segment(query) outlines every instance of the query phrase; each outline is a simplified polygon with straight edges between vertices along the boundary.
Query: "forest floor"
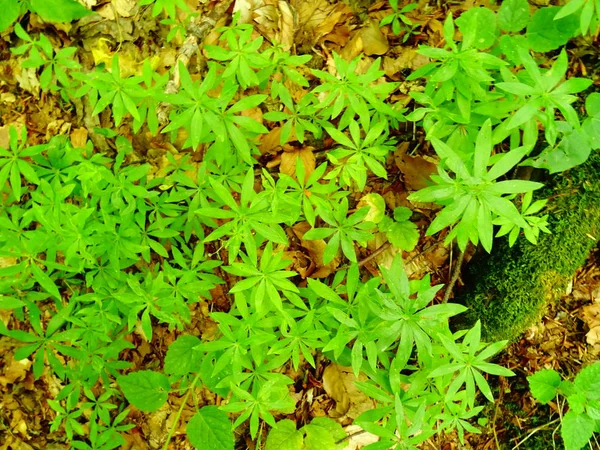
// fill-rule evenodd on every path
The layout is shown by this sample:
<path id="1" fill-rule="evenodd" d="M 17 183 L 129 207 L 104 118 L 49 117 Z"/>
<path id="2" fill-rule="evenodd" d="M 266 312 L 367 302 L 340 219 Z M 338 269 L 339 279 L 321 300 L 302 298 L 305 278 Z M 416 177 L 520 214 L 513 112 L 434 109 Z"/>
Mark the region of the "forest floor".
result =
<path id="1" fill-rule="evenodd" d="M 600 251 L 596 251 L 574 277 L 571 289 L 557 304 L 552 305 L 543 319 L 503 352 L 497 363 L 514 371 L 515 377 L 491 381 L 496 402 L 486 407 L 479 422 L 483 434 L 466 434 L 466 445 L 462 447 L 455 435 L 435 436 L 422 447 L 443 450 L 470 448 L 481 450 L 521 448 L 540 449 L 561 448 L 553 442 L 562 406 L 552 402 L 545 407 L 535 402 L 529 392 L 526 376 L 542 368 L 554 368 L 567 377 L 576 374 L 583 363 L 599 359 L 600 352 Z M 378 2 L 368 8 L 324 0 L 299 0 L 296 6 L 301 27 L 292 38 L 299 53 L 313 53 L 312 67 L 322 68 L 331 63 L 334 50 L 348 60 L 364 52 L 367 61 L 382 57 L 382 67 L 390 81 L 403 82 L 391 101 L 410 105 L 409 83 L 404 81 L 406 74 L 426 63 L 427 59 L 415 52 L 419 44 L 437 45 L 442 39 L 443 21 L 449 10 L 456 14 L 479 5 L 491 6 L 491 1 L 421 2 L 415 12 L 406 14 L 419 27 L 404 40 L 404 33 L 396 37 L 388 27 L 380 28 L 377 23 L 388 13 L 387 2 Z M 83 66 L 89 67 L 110 61 L 117 48 L 124 67 L 136 72 L 145 58 L 155 57 L 163 69 L 174 64 L 181 41 L 166 42 L 167 28 L 152 17 L 148 7 L 139 7 L 134 0 L 115 0 L 108 2 L 84 0 L 100 14 L 92 17 L 73 34 L 68 26 L 44 24 L 32 14 L 28 22 L 28 32 L 44 31 L 53 42 L 80 47 Z M 12 356 L 18 344 L 6 337 L 0 337 L 0 450 L 65 450 L 71 448 L 61 431 L 49 432 L 53 413 L 46 404 L 60 389 L 60 380 L 45 373 L 39 380 L 34 379 L 29 360 L 15 361 Z M 10 52 L 10 37 L 4 32 L 0 37 L 0 125 L 0 147 L 7 147 L 9 125 L 25 124 L 29 132 L 30 144 L 45 142 L 53 135 L 62 134 L 85 141 L 89 133 L 82 112 L 64 103 L 59 96 L 41 92 L 36 74 L 30 71 L 20 71 L 18 57 Z M 408 205 L 408 192 L 425 187 L 425 180 L 435 169 L 421 130 L 413 129 L 412 125 L 397 133 L 401 141 L 395 154 L 387 161 L 389 178 L 385 184 L 370 185 L 369 189 L 382 195 L 390 207 Z M 457 253 L 443 244 L 445 233 L 423 238 L 413 253 L 403 255 L 413 276 L 431 273 L 433 283 L 449 283 Z M 128 443 L 123 449 L 159 449 L 181 400 L 171 397 L 169 405 L 150 415 L 134 410 L 128 418 L 137 426 L 124 434 Z M 178 333 L 157 325 L 153 342 L 139 341 L 135 350 L 127 351 L 125 358 L 136 367 L 146 367 L 154 359 L 158 366 Z M 132 139 L 135 150 L 159 171 L 165 159 L 159 155 L 168 145 L 165 135 L 153 136 L 149 133 L 132 134 L 131 126 L 123 124 L 118 132 Z M 322 386 L 323 368 L 318 368 L 308 376 L 313 388 L 313 403 L 307 406 L 309 417 L 328 413 L 333 402 Z M 285 150 L 277 145 L 277 133 L 264 137 L 261 144 L 262 164 L 273 169 L 285 163 Z M 598 68 L 588 65 L 588 42 L 571 48 L 571 73 L 575 76 L 598 76 Z M 267 38 L 282 37 L 293 31 L 280 25 L 286 22 L 264 16 L 256 30 Z M 371 260 L 368 255 L 380 246 L 375 242 L 361 254 L 365 270 L 377 272 L 376 264 L 393 257 L 392 252 L 383 252 Z M 204 14 L 218 2 L 187 0 L 191 10 Z M 422 236 L 436 211 L 422 209 L 419 224 Z M 169 449 L 191 448 L 177 432 Z M 252 1 L 238 2 L 244 13 L 257 16 Z M 0 319 L 9 326 L 14 319 L 10 311 L 0 310 Z M 110 112 L 100 114 L 100 126 L 110 127 Z M 196 304 L 198 315 L 206 316 L 210 304 Z M 206 333 L 207 322 L 202 322 L 194 335 Z M 324 277 L 335 271 L 336 267 L 322 267 Z M 307 414 L 296 414 L 287 418 L 305 420 Z M 218 34 L 210 33 L 206 42 L 215 42 Z M 459 279 L 455 289 L 459 290 L 466 280 Z M 183 421 L 192 413 L 184 409 Z M 276 10 L 276 2 L 264 1 Z M 362 445 L 358 438 L 354 444 L 357 449 Z M 219 302 L 219 293 L 215 291 L 214 301 Z M 306 248 L 307 253 L 319 250 Z"/>

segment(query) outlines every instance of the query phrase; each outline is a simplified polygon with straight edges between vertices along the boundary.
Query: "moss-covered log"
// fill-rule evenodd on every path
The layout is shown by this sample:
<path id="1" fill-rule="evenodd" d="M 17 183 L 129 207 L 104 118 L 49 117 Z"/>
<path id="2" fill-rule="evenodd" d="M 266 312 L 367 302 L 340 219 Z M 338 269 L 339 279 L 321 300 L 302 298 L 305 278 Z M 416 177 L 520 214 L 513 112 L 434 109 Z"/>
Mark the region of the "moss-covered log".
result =
<path id="1" fill-rule="evenodd" d="M 462 319 L 462 325 L 474 323 L 477 319 L 481 320 L 483 333 L 488 341 L 506 339 L 513 341 L 542 316 L 548 303 L 560 298 L 576 270 L 583 265 L 600 236 L 600 155 L 596 154 L 583 165 L 557 176 L 543 194 L 551 199 L 547 205 L 552 234 L 541 236 L 537 245 L 532 245 L 521 236 L 513 248 L 509 248 L 504 237 L 497 240 L 492 254 L 472 259 L 465 277 L 467 287 L 457 300 L 469 308 Z"/>

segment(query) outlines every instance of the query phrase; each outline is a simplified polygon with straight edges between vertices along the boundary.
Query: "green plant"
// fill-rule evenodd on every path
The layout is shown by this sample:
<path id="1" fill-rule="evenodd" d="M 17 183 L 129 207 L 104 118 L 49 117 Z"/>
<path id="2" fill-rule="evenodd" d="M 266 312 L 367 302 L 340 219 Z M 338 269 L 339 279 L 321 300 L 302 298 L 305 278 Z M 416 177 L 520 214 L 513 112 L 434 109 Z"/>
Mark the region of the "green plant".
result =
<path id="1" fill-rule="evenodd" d="M 75 0 L 1 0 L 0 7 L 3 12 L 0 22 L 0 32 L 4 31 L 10 27 L 20 16 L 29 10 L 39 15 L 42 19 L 53 22 L 70 22 L 88 15 L 92 12 L 86 8 Z"/>
<path id="2" fill-rule="evenodd" d="M 527 377 L 533 397 L 538 401 L 545 404 L 560 396 L 564 397 L 562 408 L 565 400 L 568 404 L 569 408 L 567 412 L 561 411 L 561 435 L 567 450 L 576 450 L 586 447 L 593 436 L 600 428 L 600 363 L 596 362 L 582 369 L 576 376 L 573 382 L 562 380 L 560 375 L 554 369 L 545 369 Z"/>
<path id="3" fill-rule="evenodd" d="M 392 30 L 395 35 L 399 35 L 402 31 L 406 31 L 405 37 L 408 37 L 413 29 L 413 22 L 405 16 L 405 13 L 413 11 L 418 7 L 418 3 L 410 3 L 400 8 L 398 0 L 390 0 L 390 5 L 393 11 L 394 12 L 382 18 L 379 24 L 380 26 L 391 25 Z M 402 41 L 405 42 L 406 38 Z"/>
<path id="4" fill-rule="evenodd" d="M 333 212 L 324 207 L 317 207 L 317 211 L 324 222 L 328 224 L 331 228 L 320 227 L 314 228 L 305 233 L 304 238 L 311 240 L 329 238 L 328 242 L 323 255 L 323 260 L 325 264 L 333 260 L 341 247 L 343 253 L 351 262 L 356 262 L 356 254 L 354 248 L 354 242 L 365 244 L 372 236 L 367 230 L 373 228 L 374 223 L 363 221 L 368 214 L 369 208 L 361 208 L 348 217 L 348 200 L 344 197 L 341 201 L 335 208 Z"/>
<path id="5" fill-rule="evenodd" d="M 478 133 L 472 162 L 466 163 L 454 150 L 442 141 L 432 137 L 432 143 L 443 164 L 454 173 L 456 178 L 451 178 L 441 164 L 438 168 L 438 175 L 432 175 L 432 180 L 437 184 L 411 194 L 410 200 L 422 202 L 436 202 L 445 206 L 428 228 L 427 234 L 432 235 L 451 225 L 458 223 L 446 237 L 447 243 L 456 237 L 460 249 L 464 250 L 469 241 L 476 243 L 481 242 L 484 248 L 490 253 L 493 243 L 493 225 L 495 218 L 501 218 L 503 224 L 507 223 L 519 229 L 530 226 L 506 195 L 529 192 L 542 187 L 541 183 L 522 180 L 496 180 L 513 168 L 530 151 L 523 147 L 516 148 L 507 153 L 499 155 L 489 170 L 493 148 L 491 123 L 488 119 Z"/>
<path id="6" fill-rule="evenodd" d="M 394 140 L 390 139 L 385 131 L 385 122 L 372 123 L 368 121 L 362 125 L 365 135 L 363 139 L 361 129 L 357 121 L 352 120 L 349 125 L 351 139 L 338 129 L 329 126 L 324 129 L 340 145 L 326 154 L 328 158 L 335 167 L 325 178 L 330 179 L 338 178 L 341 186 L 355 186 L 360 191 L 364 190 L 367 180 L 367 168 L 378 177 L 387 178 L 387 173 L 382 163 L 385 163 L 385 158 L 393 149 Z"/>

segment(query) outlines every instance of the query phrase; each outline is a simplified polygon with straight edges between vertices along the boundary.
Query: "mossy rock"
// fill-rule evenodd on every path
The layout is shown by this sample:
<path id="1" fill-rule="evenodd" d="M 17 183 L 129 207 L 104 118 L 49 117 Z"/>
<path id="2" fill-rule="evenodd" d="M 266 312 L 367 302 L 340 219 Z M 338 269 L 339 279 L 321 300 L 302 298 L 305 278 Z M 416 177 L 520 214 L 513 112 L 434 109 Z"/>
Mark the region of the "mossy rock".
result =
<path id="1" fill-rule="evenodd" d="M 470 308 L 459 320 L 458 326 L 471 325 L 480 319 L 485 340 L 491 341 L 507 339 L 513 341 L 542 316 L 548 303 L 560 299 L 576 270 L 583 265 L 600 237 L 600 154 L 594 154 L 586 163 L 556 177 L 541 194 L 539 198 L 551 198 L 547 206 L 552 234 L 541 235 L 537 245 L 530 244 L 522 235 L 513 247 L 509 248 L 505 238 L 497 240 L 492 254 L 478 257 L 471 261 L 465 279 L 467 286 L 463 294 L 456 300 Z"/>

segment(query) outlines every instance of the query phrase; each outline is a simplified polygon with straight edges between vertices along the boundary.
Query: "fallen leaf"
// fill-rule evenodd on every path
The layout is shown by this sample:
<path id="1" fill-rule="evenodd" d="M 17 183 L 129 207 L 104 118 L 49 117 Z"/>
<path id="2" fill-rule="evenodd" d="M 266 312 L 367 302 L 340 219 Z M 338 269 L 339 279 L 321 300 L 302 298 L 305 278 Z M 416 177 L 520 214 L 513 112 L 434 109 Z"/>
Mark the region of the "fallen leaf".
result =
<path id="1" fill-rule="evenodd" d="M 122 17 L 131 17 L 137 12 L 138 8 L 137 1 L 135 0 L 113 0 L 111 2 L 115 9 L 118 15 Z"/>
<path id="2" fill-rule="evenodd" d="M 367 56 L 376 55 L 382 55 L 386 53 L 389 47 L 387 39 L 381 32 L 379 25 L 375 21 L 371 20 L 368 25 L 361 29 L 360 31 L 364 52 Z"/>
<path id="3" fill-rule="evenodd" d="M 360 426 L 356 425 L 350 425 L 344 428 L 344 430 L 349 437 L 348 444 L 343 450 L 358 450 L 371 444 L 379 441 L 379 437 L 371 433 L 364 431 Z"/>
<path id="4" fill-rule="evenodd" d="M 353 373 L 352 368 L 341 366 L 333 362 L 324 370 L 322 379 L 325 392 L 336 402 L 336 408 L 329 411 L 329 415 L 333 418 L 346 416 L 352 418 L 356 418 L 365 411 L 373 409 L 375 405 L 372 399 L 358 389 L 355 384 L 356 381 L 366 381 L 367 377 L 361 374 L 357 380 Z"/>
<path id="5" fill-rule="evenodd" d="M 318 269 L 308 275 L 312 278 L 324 278 L 335 272 L 341 261 L 339 255 L 336 255 L 332 261 L 325 265 L 323 262 L 323 256 L 326 245 L 325 240 L 305 240 L 301 237 L 312 227 L 306 222 L 299 222 L 292 227 L 292 229 L 297 238 L 301 240 L 300 245 L 306 249 L 311 260 Z"/>
<path id="6" fill-rule="evenodd" d="M 405 141 L 394 154 L 394 158 L 396 165 L 403 175 L 406 188 L 410 190 L 419 190 L 431 185 L 432 183 L 430 178 L 431 174 L 437 173 L 437 166 L 433 163 L 426 160 L 421 156 L 413 156 L 406 154 L 409 143 Z"/>
<path id="7" fill-rule="evenodd" d="M 316 166 L 316 159 L 311 147 L 306 147 L 302 149 L 294 151 L 284 151 L 281 156 L 280 172 L 295 178 L 296 176 L 296 168 L 298 157 L 302 161 L 305 171 L 305 181 L 307 181 L 310 176 L 314 171 Z"/>
<path id="8" fill-rule="evenodd" d="M 72 144 L 74 148 L 80 148 L 82 149 L 86 147 L 88 132 L 85 127 L 81 127 L 72 131 L 70 135 L 71 144 Z"/>

